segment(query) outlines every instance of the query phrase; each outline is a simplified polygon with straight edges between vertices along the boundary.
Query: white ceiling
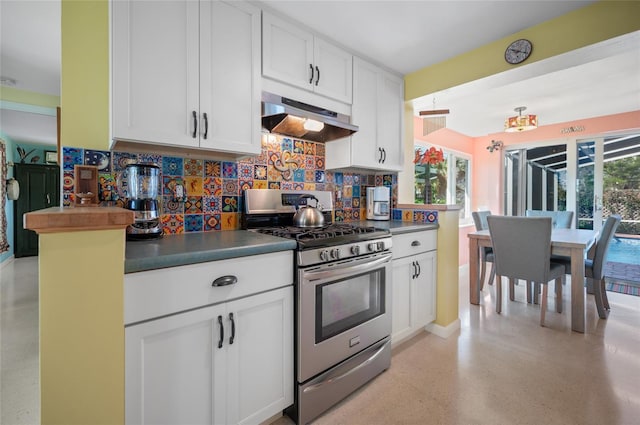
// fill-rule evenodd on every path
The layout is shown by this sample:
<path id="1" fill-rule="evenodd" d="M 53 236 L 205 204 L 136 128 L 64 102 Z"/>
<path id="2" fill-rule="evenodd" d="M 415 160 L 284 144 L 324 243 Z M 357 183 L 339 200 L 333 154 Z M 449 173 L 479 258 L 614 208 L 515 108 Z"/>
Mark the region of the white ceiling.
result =
<path id="1" fill-rule="evenodd" d="M 509 1 L 376 1 L 360 0 L 342 1 L 312 0 L 298 1 L 266 0 L 258 3 L 297 21 L 346 48 L 401 74 L 405 74 L 442 61 L 586 5 L 594 1 L 513 0 Z M 452 111 L 447 117 L 447 127 L 469 136 L 480 136 L 501 131 L 504 118 L 518 106 L 528 106 L 528 112 L 538 114 L 542 125 L 589 117 L 640 109 L 640 43 L 637 33 L 619 42 L 571 54 L 564 58 L 553 58 L 435 94 L 437 109 L 448 108 Z M 0 75 L 17 80 L 16 88 L 45 94 L 60 95 L 60 0 L 0 0 L 1 33 L 0 38 Z M 3 112 L 0 116 L 0 129 L 15 140 L 33 140 L 37 125 L 34 120 L 28 125 L 20 124 L 13 115 Z M 415 101 L 417 109 L 433 109 L 433 95 Z M 55 131 L 47 139 L 38 142 L 55 144 Z"/>

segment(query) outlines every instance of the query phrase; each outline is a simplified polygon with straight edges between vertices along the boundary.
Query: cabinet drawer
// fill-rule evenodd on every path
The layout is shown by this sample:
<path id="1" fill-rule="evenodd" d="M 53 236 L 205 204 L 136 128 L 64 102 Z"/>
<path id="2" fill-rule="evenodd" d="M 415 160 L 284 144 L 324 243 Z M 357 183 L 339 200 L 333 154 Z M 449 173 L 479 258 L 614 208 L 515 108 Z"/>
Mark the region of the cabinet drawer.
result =
<path id="1" fill-rule="evenodd" d="M 394 259 L 401 258 L 437 249 L 437 230 L 428 230 L 401 234 L 392 236 L 392 251 Z"/>
<path id="2" fill-rule="evenodd" d="M 127 274 L 124 279 L 124 317 L 125 325 L 186 310 L 227 301 L 284 286 L 293 284 L 293 251 L 283 251 L 274 253 L 244 257 Z M 213 281 L 223 276 L 235 276 L 238 282 L 225 286 L 212 287 Z"/>

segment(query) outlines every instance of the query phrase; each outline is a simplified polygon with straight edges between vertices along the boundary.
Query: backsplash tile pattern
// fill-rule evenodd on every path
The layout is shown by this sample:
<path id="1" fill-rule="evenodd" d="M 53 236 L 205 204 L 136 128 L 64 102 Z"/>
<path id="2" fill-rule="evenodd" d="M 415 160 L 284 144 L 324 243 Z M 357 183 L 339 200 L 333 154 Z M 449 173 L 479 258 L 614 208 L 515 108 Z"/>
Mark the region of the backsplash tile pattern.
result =
<path id="1" fill-rule="evenodd" d="M 285 137 L 264 135 L 262 145 L 261 155 L 236 162 L 209 160 L 115 151 L 100 151 L 63 146 L 63 205 L 68 206 L 74 203 L 74 165 L 97 165 L 99 173 L 99 197 L 101 204 L 123 206 L 126 200 L 126 177 L 122 179 L 125 191 L 118 189 L 118 178 L 129 163 L 141 162 L 154 163 L 160 167 L 159 203 L 164 233 L 171 234 L 239 229 L 242 207 L 242 192 L 248 188 L 277 188 L 295 190 L 328 190 L 334 193 L 335 221 L 357 221 L 366 219 L 366 186 L 383 185 L 392 187 L 394 206 L 397 193 L 397 174 L 381 174 L 377 175 L 337 172 L 325 170 L 325 145 Z M 392 220 L 426 222 L 437 222 L 437 212 L 392 209 Z M 176 198 L 175 188 L 181 184 L 185 190 L 184 198 Z"/>

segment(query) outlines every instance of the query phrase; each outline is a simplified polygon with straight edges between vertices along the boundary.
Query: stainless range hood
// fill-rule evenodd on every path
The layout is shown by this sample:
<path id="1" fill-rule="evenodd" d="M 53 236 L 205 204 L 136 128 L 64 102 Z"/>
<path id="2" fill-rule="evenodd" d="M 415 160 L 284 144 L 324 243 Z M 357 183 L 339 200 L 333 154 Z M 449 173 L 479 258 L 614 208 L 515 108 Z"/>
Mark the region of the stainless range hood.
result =
<path id="1" fill-rule="evenodd" d="M 262 98 L 262 127 L 272 133 L 317 142 L 326 142 L 350 136 L 358 130 L 357 126 L 350 124 L 350 117 L 346 115 L 310 105 L 287 98 L 269 93 L 263 91 Z M 313 126 L 318 130 L 314 131 Z"/>

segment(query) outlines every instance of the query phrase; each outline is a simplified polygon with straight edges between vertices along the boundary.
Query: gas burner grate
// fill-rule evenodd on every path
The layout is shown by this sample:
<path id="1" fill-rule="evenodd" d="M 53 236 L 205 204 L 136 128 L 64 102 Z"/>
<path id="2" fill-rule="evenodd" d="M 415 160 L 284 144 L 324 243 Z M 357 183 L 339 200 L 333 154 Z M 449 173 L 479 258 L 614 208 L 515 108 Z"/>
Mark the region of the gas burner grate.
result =
<path id="1" fill-rule="evenodd" d="M 299 241 L 314 239 L 329 239 L 342 236 L 363 234 L 375 232 L 377 229 L 370 227 L 364 227 L 348 224 L 337 224 L 336 223 L 316 228 L 304 228 L 292 226 L 271 227 L 255 229 L 256 231 L 270 235 L 295 239 Z"/>

